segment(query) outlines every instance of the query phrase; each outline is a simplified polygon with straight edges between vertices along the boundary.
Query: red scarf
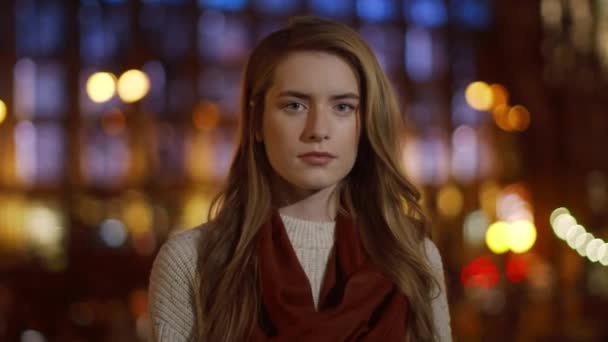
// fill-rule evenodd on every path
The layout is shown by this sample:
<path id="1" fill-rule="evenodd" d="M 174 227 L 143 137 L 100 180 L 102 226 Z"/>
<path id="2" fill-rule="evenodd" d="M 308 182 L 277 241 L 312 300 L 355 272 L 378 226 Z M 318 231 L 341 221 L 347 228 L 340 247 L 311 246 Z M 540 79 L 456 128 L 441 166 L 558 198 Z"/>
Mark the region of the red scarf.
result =
<path id="1" fill-rule="evenodd" d="M 254 330 L 251 341 L 312 341 L 317 342 L 332 341 L 405 341 L 406 332 L 407 300 L 405 296 L 393 282 L 371 263 L 363 249 L 351 217 L 340 214 L 336 217 L 335 243 L 330 255 L 323 281 L 319 299 L 319 311 L 315 310 L 312 294 L 308 279 L 294 251 L 277 208 L 273 208 L 270 218 L 261 228 L 259 235 L 258 255 L 260 282 L 263 305 L 259 323 Z"/>

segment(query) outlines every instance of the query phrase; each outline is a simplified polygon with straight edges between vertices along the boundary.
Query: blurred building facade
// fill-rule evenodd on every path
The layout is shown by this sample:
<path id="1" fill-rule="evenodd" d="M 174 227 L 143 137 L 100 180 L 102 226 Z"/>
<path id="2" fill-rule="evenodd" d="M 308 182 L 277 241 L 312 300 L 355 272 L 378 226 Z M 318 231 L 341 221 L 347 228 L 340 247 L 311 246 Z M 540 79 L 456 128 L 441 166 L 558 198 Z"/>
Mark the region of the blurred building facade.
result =
<path id="1" fill-rule="evenodd" d="M 340 20 L 355 27 L 370 44 L 398 94 L 407 124 L 403 161 L 404 171 L 423 192 L 423 204 L 433 222 L 433 237 L 442 252 L 447 278 L 454 336 L 461 341 L 599 341 L 607 338 L 608 266 L 608 112 L 608 2 L 604 0 L 174 0 L 12 0 L 0 2 L 0 276 L 0 341 L 142 341 L 148 339 L 147 292 L 148 274 L 156 251 L 171 235 L 205 222 L 210 199 L 216 193 L 232 159 L 238 116 L 240 78 L 244 62 L 257 41 L 298 14 L 312 14 Z"/>

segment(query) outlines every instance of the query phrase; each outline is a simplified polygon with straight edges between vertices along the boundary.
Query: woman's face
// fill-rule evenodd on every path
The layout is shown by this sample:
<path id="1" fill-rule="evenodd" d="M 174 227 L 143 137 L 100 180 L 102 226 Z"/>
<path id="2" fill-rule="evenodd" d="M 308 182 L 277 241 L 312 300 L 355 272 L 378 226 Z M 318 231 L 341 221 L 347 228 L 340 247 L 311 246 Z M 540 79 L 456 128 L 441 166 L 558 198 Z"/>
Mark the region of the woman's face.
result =
<path id="1" fill-rule="evenodd" d="M 289 54 L 276 68 L 272 85 L 266 95 L 261 135 L 269 162 L 274 170 L 296 193 L 304 195 L 336 185 L 349 173 L 355 162 L 360 133 L 359 111 L 360 95 L 359 83 L 353 69 L 341 58 L 325 52 L 303 51 Z M 312 152 L 319 152 L 331 155 L 331 157 L 303 156 Z"/>

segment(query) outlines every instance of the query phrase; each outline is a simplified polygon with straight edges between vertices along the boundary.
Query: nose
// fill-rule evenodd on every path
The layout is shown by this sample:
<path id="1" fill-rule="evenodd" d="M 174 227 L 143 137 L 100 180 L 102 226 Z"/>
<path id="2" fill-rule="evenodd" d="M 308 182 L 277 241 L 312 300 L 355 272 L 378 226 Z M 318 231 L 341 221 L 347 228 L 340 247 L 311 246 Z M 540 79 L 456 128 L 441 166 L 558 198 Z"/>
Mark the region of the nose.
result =
<path id="1" fill-rule="evenodd" d="M 305 130 L 304 128 L 303 136 L 306 141 L 320 141 L 329 139 L 329 121 L 327 117 L 327 113 L 323 112 L 325 111 L 317 105 L 318 106 L 313 106 L 309 109 L 306 121 Z"/>

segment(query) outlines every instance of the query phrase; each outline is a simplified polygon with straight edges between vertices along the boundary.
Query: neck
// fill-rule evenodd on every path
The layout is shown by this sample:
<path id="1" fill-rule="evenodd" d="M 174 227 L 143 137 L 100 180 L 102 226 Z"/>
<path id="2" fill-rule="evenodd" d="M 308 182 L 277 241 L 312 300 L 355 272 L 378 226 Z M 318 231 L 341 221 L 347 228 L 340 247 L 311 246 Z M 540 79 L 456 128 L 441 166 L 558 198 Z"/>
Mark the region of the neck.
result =
<path id="1" fill-rule="evenodd" d="M 337 186 L 334 185 L 324 189 L 313 191 L 304 191 L 297 193 L 293 192 L 283 195 L 283 200 L 279 203 L 287 203 L 287 204 L 279 206 L 278 210 L 282 214 L 304 220 L 320 222 L 330 222 L 335 220 L 337 209 L 337 203 L 334 191 Z"/>

